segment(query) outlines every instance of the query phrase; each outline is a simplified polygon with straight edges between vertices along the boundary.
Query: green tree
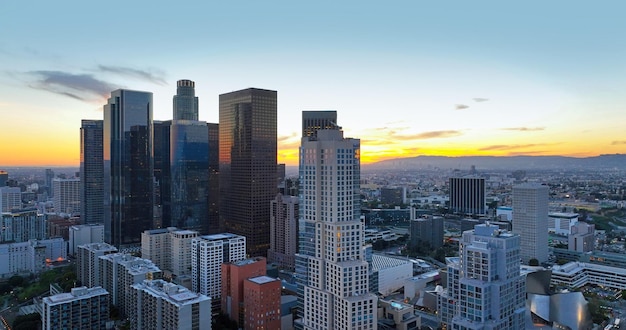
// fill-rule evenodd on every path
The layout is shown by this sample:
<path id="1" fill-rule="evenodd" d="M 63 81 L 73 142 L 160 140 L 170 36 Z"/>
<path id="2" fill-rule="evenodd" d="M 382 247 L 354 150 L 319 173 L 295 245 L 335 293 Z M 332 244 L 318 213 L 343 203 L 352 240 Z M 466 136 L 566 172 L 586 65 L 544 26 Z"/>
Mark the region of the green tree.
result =
<path id="1" fill-rule="evenodd" d="M 535 258 L 531 258 L 533 259 L 530 259 L 528 264 L 530 265 L 528 266 L 539 266 L 539 261 Z"/>

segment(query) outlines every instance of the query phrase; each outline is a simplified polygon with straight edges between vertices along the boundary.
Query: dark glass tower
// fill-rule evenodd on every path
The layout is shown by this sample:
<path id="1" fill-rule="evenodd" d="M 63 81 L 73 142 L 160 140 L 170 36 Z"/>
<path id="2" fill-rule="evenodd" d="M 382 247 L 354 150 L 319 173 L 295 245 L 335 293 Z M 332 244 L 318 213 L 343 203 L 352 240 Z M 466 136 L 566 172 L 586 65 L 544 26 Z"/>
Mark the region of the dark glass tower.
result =
<path id="1" fill-rule="evenodd" d="M 277 174 L 277 91 L 251 88 L 219 95 L 219 159 L 220 181 L 220 221 L 225 231 L 241 235 L 246 237 L 248 252 L 251 256 L 266 256 L 270 241 L 270 202 L 275 196 L 277 192 L 276 182 Z"/>
<path id="2" fill-rule="evenodd" d="M 208 146 L 209 150 L 208 156 L 209 162 L 209 177 L 208 210 L 209 234 L 216 234 L 222 232 L 220 227 L 219 212 L 219 151 L 219 124 L 209 123 L 207 125 L 208 130 L 209 144 Z"/>
<path id="3" fill-rule="evenodd" d="M 154 175 L 156 183 L 155 192 L 155 218 L 156 222 L 155 227 L 160 228 L 171 227 L 171 182 L 170 159 L 170 133 L 172 121 L 153 121 L 154 139 Z"/>
<path id="4" fill-rule="evenodd" d="M 326 111 L 302 111 L 302 137 L 317 136 L 317 131 L 321 129 L 333 129 L 337 127 L 337 112 L 333 110 Z"/>
<path id="5" fill-rule="evenodd" d="M 198 121 L 198 97 L 195 96 L 195 82 L 188 80 L 179 80 L 177 83 L 177 93 L 173 99 L 173 108 L 174 120 L 189 120 Z"/>
<path id="6" fill-rule="evenodd" d="M 81 218 L 83 223 L 91 224 L 93 223 L 104 224 L 103 211 L 103 200 L 104 196 L 103 183 L 103 120 L 82 120 L 80 131 L 80 180 Z"/>
<path id="7" fill-rule="evenodd" d="M 140 244 L 142 231 L 153 228 L 153 137 L 152 114 L 152 93 L 127 90 L 114 90 L 104 108 L 103 139 L 104 182 L 104 202 L 105 241 L 117 247 L 123 247 L 136 245 Z"/>

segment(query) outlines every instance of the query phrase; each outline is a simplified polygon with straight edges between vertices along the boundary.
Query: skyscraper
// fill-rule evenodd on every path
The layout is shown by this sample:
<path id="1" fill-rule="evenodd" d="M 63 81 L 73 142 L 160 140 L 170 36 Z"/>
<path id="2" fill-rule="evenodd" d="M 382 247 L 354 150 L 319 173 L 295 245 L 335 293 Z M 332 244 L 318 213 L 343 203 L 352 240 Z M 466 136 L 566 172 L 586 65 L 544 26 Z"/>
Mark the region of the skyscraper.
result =
<path id="1" fill-rule="evenodd" d="M 321 129 L 332 129 L 337 126 L 337 112 L 333 110 L 326 111 L 302 111 L 302 137 L 317 136 L 317 131 Z"/>
<path id="2" fill-rule="evenodd" d="M 209 138 L 208 143 L 209 152 L 208 155 L 209 165 L 208 204 L 208 220 L 209 234 L 215 234 L 221 232 L 219 214 L 219 202 L 220 198 L 219 179 L 219 124 L 213 123 L 207 123 L 208 133 Z"/>
<path id="3" fill-rule="evenodd" d="M 451 297 L 455 305 L 451 329 L 524 329 L 525 303 L 526 298 L 525 281 L 525 276 L 520 274 L 520 236 L 501 230 L 496 225 L 482 224 L 475 226 L 474 230 L 464 232 L 459 246 L 461 275 L 458 282 L 458 287 L 453 290 L 456 294 Z"/>
<path id="4" fill-rule="evenodd" d="M 54 192 L 53 203 L 56 213 L 65 213 L 72 214 L 80 212 L 80 195 L 81 181 L 77 178 L 64 179 L 56 178 L 52 182 L 52 187 Z"/>
<path id="5" fill-rule="evenodd" d="M 220 182 L 220 221 L 226 231 L 245 236 L 248 244 L 248 253 L 252 256 L 266 256 L 270 241 L 270 201 L 275 197 L 277 190 L 276 180 L 277 152 L 277 91 L 251 88 L 219 95 L 219 160 Z"/>
<path id="6" fill-rule="evenodd" d="M 173 99 L 173 110 L 174 120 L 185 120 L 198 121 L 198 97 L 195 96 L 195 82 L 190 80 L 177 80 L 177 92 Z"/>
<path id="7" fill-rule="evenodd" d="M 152 115 L 152 93 L 119 89 L 113 91 L 104 108 L 103 140 L 104 182 L 104 209 L 105 241 L 117 247 L 135 245 L 139 245 L 141 234 L 144 230 L 152 228 L 153 224 L 153 187 L 153 138 Z"/>
<path id="8" fill-rule="evenodd" d="M 294 196 L 285 196 L 279 193 L 275 199 L 271 201 L 271 216 L 270 220 L 271 240 L 270 249 L 268 252 L 268 261 L 277 264 L 281 267 L 292 271 L 295 270 L 295 257 L 297 246 L 297 231 L 299 211 L 299 198 Z"/>
<path id="9" fill-rule="evenodd" d="M 104 224 L 103 211 L 104 196 L 103 185 L 104 174 L 103 171 L 103 120 L 82 120 L 80 131 L 80 192 L 81 222 L 87 224 L 97 223 Z"/>
<path id="10" fill-rule="evenodd" d="M 300 251 L 307 255 L 308 263 L 306 281 L 304 288 L 304 313 L 302 324 L 305 329 L 377 329 L 377 297 L 369 292 L 368 264 L 363 253 L 363 223 L 359 220 L 360 154 L 360 139 L 343 138 L 343 132 L 336 126 L 334 129 L 317 130 L 317 136 L 303 137 L 300 149 L 300 175 L 301 199 L 300 204 L 301 216 L 300 220 L 314 230 L 312 242 L 308 242 Z"/>
<path id="11" fill-rule="evenodd" d="M 467 177 L 453 177 L 449 179 L 450 199 L 450 211 L 457 213 L 482 215 L 486 213 L 486 204 L 485 179 L 473 176 L 469 176 Z"/>
<path id="12" fill-rule="evenodd" d="M 171 217 L 171 185 L 170 152 L 170 134 L 172 122 L 171 120 L 168 121 L 153 121 L 154 141 L 154 175 L 156 183 L 155 200 L 156 212 L 155 216 L 157 223 L 154 227 L 161 228 L 166 228 L 172 226 Z"/>
<path id="13" fill-rule="evenodd" d="M 521 258 L 523 263 L 528 263 L 530 259 L 536 259 L 541 263 L 548 260 L 548 204 L 549 190 L 548 186 L 537 183 L 524 183 L 522 184 L 513 186 L 513 219 L 512 224 L 513 231 L 521 236 Z"/>
<path id="14" fill-rule="evenodd" d="M 55 176 L 54 171 L 51 169 L 46 169 L 45 172 L 45 177 L 46 189 L 48 193 L 48 197 L 53 197 L 52 182 Z"/>

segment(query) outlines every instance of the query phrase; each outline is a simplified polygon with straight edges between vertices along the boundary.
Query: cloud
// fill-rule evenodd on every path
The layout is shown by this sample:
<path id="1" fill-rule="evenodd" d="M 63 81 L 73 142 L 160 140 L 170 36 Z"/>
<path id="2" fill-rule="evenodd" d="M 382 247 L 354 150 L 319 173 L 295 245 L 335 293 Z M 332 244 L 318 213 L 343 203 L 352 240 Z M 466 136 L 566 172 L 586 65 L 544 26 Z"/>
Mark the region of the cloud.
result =
<path id="1" fill-rule="evenodd" d="M 483 151 L 504 150 L 512 150 L 521 149 L 539 146 L 543 146 L 546 144 L 525 144 L 523 145 L 493 145 L 481 148 L 479 150 Z"/>
<path id="2" fill-rule="evenodd" d="M 445 131 L 432 131 L 420 133 L 415 135 L 405 136 L 403 136 L 407 139 L 412 139 L 410 140 L 419 139 L 426 139 L 441 138 L 445 138 L 457 136 L 462 135 L 462 131 L 452 130 L 447 130 Z"/>
<path id="3" fill-rule="evenodd" d="M 620 140 L 622 141 L 617 140 L 619 141 L 612 141 L 611 145 L 626 145 L 626 140 Z"/>
<path id="4" fill-rule="evenodd" d="M 163 76 L 165 75 L 161 72 L 155 71 L 149 71 L 131 68 L 115 66 L 99 65 L 98 70 L 102 72 L 107 72 L 117 74 L 123 76 L 138 78 L 147 81 L 160 85 L 165 85 L 167 84 Z"/>
<path id="5" fill-rule="evenodd" d="M 111 91 L 120 88 L 106 81 L 97 79 L 89 74 L 75 74 L 59 71 L 48 71 L 43 70 L 39 71 L 32 71 L 28 73 L 38 78 L 30 85 L 30 87 L 47 91 L 79 100 L 86 101 L 100 101 L 107 98 Z"/>
<path id="6" fill-rule="evenodd" d="M 455 107 L 456 110 L 461 110 L 469 108 L 469 106 L 464 104 L 456 104 Z"/>
<path id="7" fill-rule="evenodd" d="M 512 127 L 510 128 L 503 128 L 500 130 L 517 131 L 541 131 L 545 130 L 545 127 Z"/>
<path id="8" fill-rule="evenodd" d="M 289 135 L 278 136 L 277 141 L 280 142 L 288 141 L 288 140 L 296 138 L 298 135 L 298 133 L 297 132 L 293 132 Z"/>
<path id="9" fill-rule="evenodd" d="M 490 100 L 487 98 L 473 98 L 473 101 L 478 102 L 485 102 Z"/>

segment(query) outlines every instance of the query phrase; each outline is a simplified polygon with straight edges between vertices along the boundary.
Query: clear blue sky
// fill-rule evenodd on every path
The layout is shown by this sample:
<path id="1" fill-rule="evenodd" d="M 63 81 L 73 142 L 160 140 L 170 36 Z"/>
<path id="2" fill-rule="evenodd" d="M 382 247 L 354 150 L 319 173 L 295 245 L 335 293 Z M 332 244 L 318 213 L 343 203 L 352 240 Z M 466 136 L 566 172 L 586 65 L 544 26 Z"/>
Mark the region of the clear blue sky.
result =
<path id="1" fill-rule="evenodd" d="M 0 165 L 77 165 L 80 119 L 100 119 L 102 108 L 111 89 L 126 88 L 154 92 L 154 119 L 171 119 L 176 79 L 194 79 L 200 102 L 200 120 L 218 121 L 218 94 L 253 86 L 279 91 L 279 160 L 294 164 L 302 110 L 335 109 L 347 136 L 361 138 L 364 161 L 423 154 L 472 155 L 560 154 L 578 156 L 626 152 L 626 19 L 626 4 L 619 1 L 526 1 L 522 2 L 482 1 L 392 1 L 388 2 L 346 1 L 193 2 L 189 3 L 134 1 L 39 1 L 31 2 L 7 1 L 0 3 L 0 77 Z"/>

